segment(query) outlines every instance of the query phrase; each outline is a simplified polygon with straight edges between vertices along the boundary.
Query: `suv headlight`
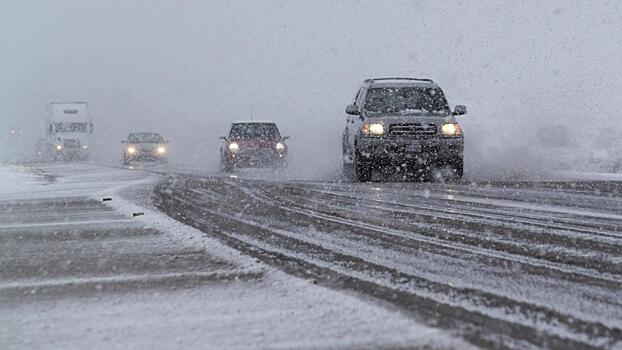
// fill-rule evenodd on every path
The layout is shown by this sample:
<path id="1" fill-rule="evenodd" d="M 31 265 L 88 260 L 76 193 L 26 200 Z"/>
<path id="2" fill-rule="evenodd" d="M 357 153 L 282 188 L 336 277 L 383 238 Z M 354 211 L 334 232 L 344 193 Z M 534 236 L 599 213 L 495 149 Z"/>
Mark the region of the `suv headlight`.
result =
<path id="1" fill-rule="evenodd" d="M 441 127 L 442 134 L 445 136 L 458 136 L 462 135 L 462 131 L 460 125 L 457 123 L 446 123 L 448 124 L 443 124 Z"/>
<path id="2" fill-rule="evenodd" d="M 60 145 L 57 145 L 55 146 L 56 150 L 60 151 L 61 149 L 62 151 L 62 145 L 58 144 Z"/>
<path id="3" fill-rule="evenodd" d="M 275 147 L 277 151 L 281 152 L 285 150 L 285 145 L 283 143 L 279 142 L 277 143 L 276 143 Z"/>
<path id="4" fill-rule="evenodd" d="M 239 145 L 235 142 L 233 142 L 229 144 L 228 148 L 230 152 L 234 153 L 238 153 L 239 151 Z"/>
<path id="5" fill-rule="evenodd" d="M 132 154 L 136 153 L 136 148 L 130 146 L 130 147 L 127 148 L 127 153 Z"/>
<path id="6" fill-rule="evenodd" d="M 361 131 L 363 135 L 376 136 L 380 136 L 384 135 L 384 128 L 383 124 L 379 123 L 364 123 L 361 128 Z"/>
<path id="7" fill-rule="evenodd" d="M 162 155 L 166 153 L 166 151 L 165 147 L 161 146 L 159 146 L 156 151 L 157 151 L 158 154 Z"/>

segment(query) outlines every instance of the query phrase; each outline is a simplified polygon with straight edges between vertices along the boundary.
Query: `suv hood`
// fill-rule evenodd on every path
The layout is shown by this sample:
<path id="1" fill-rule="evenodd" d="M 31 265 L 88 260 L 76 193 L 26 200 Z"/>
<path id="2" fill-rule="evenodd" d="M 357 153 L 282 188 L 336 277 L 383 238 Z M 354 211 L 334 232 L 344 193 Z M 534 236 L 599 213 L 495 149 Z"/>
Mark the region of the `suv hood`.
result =
<path id="1" fill-rule="evenodd" d="M 411 123 L 434 124 L 439 125 L 445 123 L 452 123 L 456 122 L 456 118 L 452 115 L 413 115 L 391 114 L 373 114 L 375 115 L 367 116 L 364 120 L 365 123 L 383 123 L 385 126 L 394 124 Z"/>

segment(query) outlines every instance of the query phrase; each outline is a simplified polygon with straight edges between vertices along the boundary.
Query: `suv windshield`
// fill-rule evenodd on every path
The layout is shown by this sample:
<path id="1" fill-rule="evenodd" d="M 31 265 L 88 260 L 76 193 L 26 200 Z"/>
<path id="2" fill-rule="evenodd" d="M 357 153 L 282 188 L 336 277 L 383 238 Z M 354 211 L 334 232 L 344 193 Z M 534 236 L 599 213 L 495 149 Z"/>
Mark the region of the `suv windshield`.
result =
<path id="1" fill-rule="evenodd" d="M 159 134 L 151 133 L 137 133 L 133 134 L 128 135 L 128 142 L 131 143 L 163 143 L 164 141 L 163 137 Z"/>
<path id="2" fill-rule="evenodd" d="M 277 140 L 281 138 L 280 134 L 276 125 L 272 123 L 241 123 L 237 124 L 233 124 L 230 133 L 229 137 L 233 139 L 256 139 L 273 140 Z"/>
<path id="3" fill-rule="evenodd" d="M 410 114 L 449 113 L 449 106 L 441 90 L 436 88 L 412 87 L 384 87 L 382 88 L 371 88 L 367 95 L 364 109 L 368 112 L 375 113 L 395 113 Z"/>

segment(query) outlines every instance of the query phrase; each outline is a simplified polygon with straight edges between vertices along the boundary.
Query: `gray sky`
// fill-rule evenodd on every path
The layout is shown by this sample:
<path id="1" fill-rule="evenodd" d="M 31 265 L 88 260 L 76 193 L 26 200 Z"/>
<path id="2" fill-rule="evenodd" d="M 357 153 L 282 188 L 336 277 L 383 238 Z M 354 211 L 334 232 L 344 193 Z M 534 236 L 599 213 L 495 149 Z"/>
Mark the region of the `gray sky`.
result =
<path id="1" fill-rule="evenodd" d="M 99 136 L 97 151 L 103 161 L 117 161 L 121 150 L 118 141 L 131 131 L 146 129 L 164 132 L 171 141 L 172 153 L 178 160 L 212 166 L 217 163 L 218 138 L 231 120 L 248 119 L 251 104 L 256 118 L 277 120 L 284 134 L 291 136 L 291 155 L 315 161 L 300 168 L 329 173 L 340 166 L 340 137 L 344 120 L 343 108 L 351 101 L 360 82 L 366 77 L 403 75 L 434 78 L 445 90 L 451 104 L 467 104 L 470 113 L 462 119 L 467 138 L 467 166 L 478 165 L 493 170 L 510 156 L 522 165 L 538 167 L 558 156 L 554 141 L 562 132 L 572 136 L 569 148 L 582 151 L 582 157 L 602 143 L 602 129 L 611 130 L 611 145 L 602 147 L 604 153 L 619 145 L 621 120 L 616 107 L 622 103 L 622 30 L 622 4 L 618 1 L 450 1 L 446 2 L 412 1 L 69 1 L 1 0 L 0 27 L 0 122 L 26 129 L 30 135 L 43 134 L 44 103 L 54 100 L 88 100 Z"/>

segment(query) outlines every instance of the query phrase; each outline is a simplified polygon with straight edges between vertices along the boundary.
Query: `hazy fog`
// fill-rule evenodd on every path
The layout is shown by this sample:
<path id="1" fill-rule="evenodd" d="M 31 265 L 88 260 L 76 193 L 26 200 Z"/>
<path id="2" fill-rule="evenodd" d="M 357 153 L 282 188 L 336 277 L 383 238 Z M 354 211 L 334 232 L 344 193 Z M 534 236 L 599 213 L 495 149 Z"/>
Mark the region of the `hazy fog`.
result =
<path id="1" fill-rule="evenodd" d="M 622 4 L 618 1 L 504 1 L 378 1 L 49 1 L 0 0 L 0 92 L 1 156 L 13 152 L 30 155 L 29 147 L 43 132 L 44 104 L 50 101 L 88 101 L 97 130 L 96 162 L 120 163 L 121 140 L 129 131 L 150 130 L 163 132 L 171 142 L 172 163 L 195 163 L 207 169 L 217 169 L 219 141 L 230 121 L 249 118 L 251 105 L 255 119 L 277 120 L 283 134 L 290 135 L 291 172 L 305 177 L 332 176 L 340 167 L 340 138 L 344 122 L 344 110 L 364 78 L 378 76 L 412 76 L 433 78 L 443 87 L 452 105 L 466 104 L 470 113 L 461 119 L 466 135 L 466 172 L 511 174 L 544 169 L 615 170 L 622 150 L 622 122 L 618 106 L 622 104 Z M 25 132 L 18 142 L 3 129 L 20 127 Z"/>

